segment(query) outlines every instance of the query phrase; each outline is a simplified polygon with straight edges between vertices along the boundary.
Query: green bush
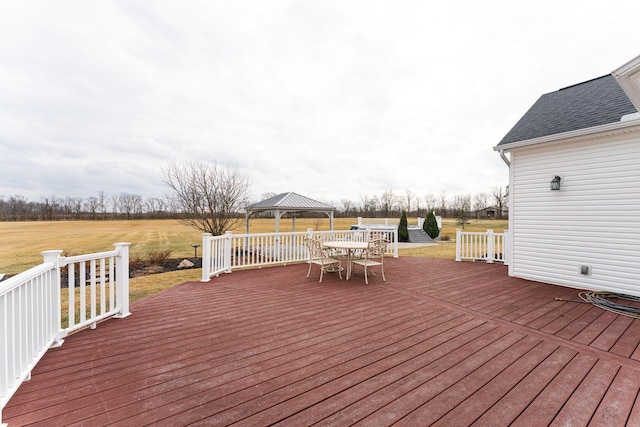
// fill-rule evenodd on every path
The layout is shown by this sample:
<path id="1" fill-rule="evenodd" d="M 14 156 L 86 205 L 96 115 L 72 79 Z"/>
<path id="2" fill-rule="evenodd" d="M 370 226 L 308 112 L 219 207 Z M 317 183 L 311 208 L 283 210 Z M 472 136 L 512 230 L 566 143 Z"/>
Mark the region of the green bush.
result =
<path id="1" fill-rule="evenodd" d="M 438 226 L 436 218 L 433 211 L 428 213 L 423 225 L 423 230 L 433 239 L 437 238 L 440 232 Z"/>
<path id="2" fill-rule="evenodd" d="M 408 224 L 406 214 L 405 210 L 404 212 L 403 210 L 402 214 L 398 227 L 398 238 L 399 242 L 408 242 L 409 240 Z"/>

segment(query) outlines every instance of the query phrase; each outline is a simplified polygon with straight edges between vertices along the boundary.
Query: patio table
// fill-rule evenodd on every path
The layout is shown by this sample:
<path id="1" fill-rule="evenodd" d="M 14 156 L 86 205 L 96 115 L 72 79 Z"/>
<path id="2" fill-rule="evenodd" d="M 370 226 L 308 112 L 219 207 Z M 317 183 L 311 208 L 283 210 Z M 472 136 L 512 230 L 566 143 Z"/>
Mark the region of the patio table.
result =
<path id="1" fill-rule="evenodd" d="M 350 241 L 346 240 L 344 241 L 337 240 L 335 241 L 329 241 L 321 243 L 325 247 L 333 249 L 342 249 L 347 251 L 347 267 L 346 280 L 349 280 L 351 273 L 351 261 L 353 254 L 356 250 L 365 250 L 368 246 L 368 242 L 354 241 Z"/>

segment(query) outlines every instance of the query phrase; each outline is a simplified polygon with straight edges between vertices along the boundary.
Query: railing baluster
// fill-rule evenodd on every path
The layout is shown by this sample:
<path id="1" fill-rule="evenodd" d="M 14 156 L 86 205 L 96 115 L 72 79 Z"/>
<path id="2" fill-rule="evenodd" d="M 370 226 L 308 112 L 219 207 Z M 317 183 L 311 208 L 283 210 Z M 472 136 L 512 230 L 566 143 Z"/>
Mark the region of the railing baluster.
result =
<path id="1" fill-rule="evenodd" d="M 80 311 L 80 323 L 84 323 L 86 320 L 86 266 L 84 261 L 79 263 L 79 281 L 80 299 L 79 303 Z"/>
<path id="2" fill-rule="evenodd" d="M 105 268 L 105 260 L 101 258 L 100 263 L 100 313 L 101 315 L 106 313 L 106 284 L 105 273 L 106 275 Z"/>
<path id="3" fill-rule="evenodd" d="M 114 257 L 109 257 L 109 311 L 113 311 L 115 307 L 115 278 L 114 261 Z"/>
<path id="4" fill-rule="evenodd" d="M 310 229 L 305 232 L 243 234 L 233 235 L 230 231 L 223 236 L 212 236 L 206 233 L 202 235 L 203 258 L 202 281 L 205 282 L 218 275 L 222 272 L 230 272 L 235 268 L 258 267 L 272 265 L 286 265 L 293 262 L 306 262 L 308 255 L 304 239 L 314 236 L 323 240 L 334 239 L 349 239 L 362 241 L 366 238 L 362 230 L 329 231 L 315 232 Z M 391 242 L 388 250 L 390 255 L 398 257 L 397 230 L 385 232 Z"/>
<path id="5" fill-rule="evenodd" d="M 461 261 L 465 259 L 476 260 L 482 260 L 489 263 L 496 261 L 505 262 L 505 233 L 495 233 L 490 229 L 485 232 L 466 232 L 456 229 L 456 261 Z"/>
<path id="6" fill-rule="evenodd" d="M 97 313 L 96 306 L 96 301 L 97 297 L 96 292 L 96 263 L 94 259 L 89 261 L 90 265 L 90 315 L 91 319 L 95 318 Z M 91 328 L 95 329 L 96 325 L 95 322 L 91 324 Z"/>
<path id="7" fill-rule="evenodd" d="M 71 327 L 75 325 L 75 268 L 75 264 L 68 264 L 68 299 L 69 297 L 68 306 L 68 327 Z"/>

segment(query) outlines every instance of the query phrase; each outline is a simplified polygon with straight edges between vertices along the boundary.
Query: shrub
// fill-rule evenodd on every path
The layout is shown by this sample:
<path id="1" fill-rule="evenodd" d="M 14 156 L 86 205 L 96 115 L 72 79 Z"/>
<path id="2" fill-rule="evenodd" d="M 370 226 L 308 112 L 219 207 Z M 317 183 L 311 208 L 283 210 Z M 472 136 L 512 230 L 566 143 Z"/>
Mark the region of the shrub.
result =
<path id="1" fill-rule="evenodd" d="M 408 242 L 409 240 L 408 224 L 406 214 L 405 210 L 404 212 L 403 210 L 402 214 L 398 227 L 398 238 L 399 242 Z"/>
<path id="2" fill-rule="evenodd" d="M 437 221 L 435 215 L 433 211 L 428 213 L 423 225 L 423 230 L 433 239 L 437 238 L 440 232 L 438 226 Z"/>
<path id="3" fill-rule="evenodd" d="M 129 266 L 130 270 L 134 270 L 144 268 L 144 267 L 149 265 L 147 261 L 143 256 L 138 254 L 135 255 L 131 254 L 129 260 Z"/>
<path id="4" fill-rule="evenodd" d="M 154 265 L 161 265 L 165 263 L 170 257 L 173 251 L 169 250 L 151 250 L 145 255 L 136 254 L 130 256 L 129 265 L 130 263 L 130 269 L 138 269 Z"/>
<path id="5" fill-rule="evenodd" d="M 147 257 L 149 261 L 152 265 L 160 265 L 166 262 L 170 257 L 173 251 L 169 250 L 162 250 L 164 251 L 156 250 L 152 250 L 147 253 Z"/>

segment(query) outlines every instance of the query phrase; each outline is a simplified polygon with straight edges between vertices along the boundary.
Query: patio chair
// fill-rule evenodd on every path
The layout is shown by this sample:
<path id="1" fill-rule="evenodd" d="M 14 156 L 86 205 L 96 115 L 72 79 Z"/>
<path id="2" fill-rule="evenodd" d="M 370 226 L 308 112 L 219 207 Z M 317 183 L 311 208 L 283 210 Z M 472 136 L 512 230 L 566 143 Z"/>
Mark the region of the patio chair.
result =
<path id="1" fill-rule="evenodd" d="M 322 282 L 323 276 L 324 273 L 337 272 L 342 281 L 342 277 L 341 273 L 343 270 L 340 259 L 332 257 L 330 251 L 322 246 L 322 244 L 319 240 L 308 238 L 306 242 L 309 253 L 309 267 L 307 277 L 310 276 L 312 265 L 316 264 L 320 266 L 320 277 L 319 282 Z"/>
<path id="2" fill-rule="evenodd" d="M 389 240 L 384 239 L 377 239 L 368 241 L 368 246 L 366 250 L 364 250 L 360 258 L 352 260 L 352 264 L 362 265 L 364 269 L 365 283 L 368 284 L 368 276 L 369 270 L 373 276 L 375 273 L 370 269 L 373 267 L 380 266 L 383 281 L 387 281 L 384 274 L 384 257 Z"/>

